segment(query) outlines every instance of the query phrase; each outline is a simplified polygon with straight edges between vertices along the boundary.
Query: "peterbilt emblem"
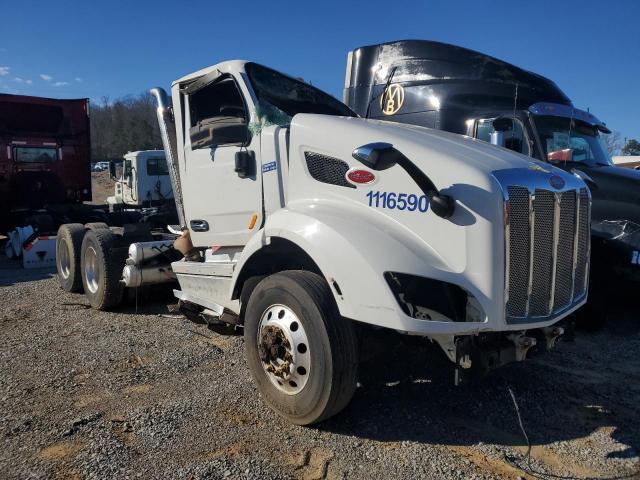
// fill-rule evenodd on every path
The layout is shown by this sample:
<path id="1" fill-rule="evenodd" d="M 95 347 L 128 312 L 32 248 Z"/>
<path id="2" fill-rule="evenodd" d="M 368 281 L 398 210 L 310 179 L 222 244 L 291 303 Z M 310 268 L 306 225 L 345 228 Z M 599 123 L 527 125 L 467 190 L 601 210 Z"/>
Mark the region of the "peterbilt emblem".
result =
<path id="1" fill-rule="evenodd" d="M 529 169 L 535 171 L 537 171 L 547 173 L 551 173 L 551 171 L 546 169 L 540 165 L 539 165 L 535 163 L 532 163 L 529 165 Z"/>
<path id="2" fill-rule="evenodd" d="M 549 180 L 550 185 L 554 188 L 558 190 L 564 188 L 566 184 L 565 180 L 561 177 L 557 175 L 553 175 Z"/>
<path id="3" fill-rule="evenodd" d="M 376 179 L 375 175 L 371 172 L 367 170 L 359 169 L 352 169 L 347 172 L 346 177 L 347 181 L 353 184 L 370 184 L 374 183 Z"/>
<path id="4" fill-rule="evenodd" d="M 404 90 L 401 84 L 391 84 L 383 93 L 380 100 L 380 106 L 384 115 L 392 115 L 398 112 L 402 106 L 404 101 Z"/>

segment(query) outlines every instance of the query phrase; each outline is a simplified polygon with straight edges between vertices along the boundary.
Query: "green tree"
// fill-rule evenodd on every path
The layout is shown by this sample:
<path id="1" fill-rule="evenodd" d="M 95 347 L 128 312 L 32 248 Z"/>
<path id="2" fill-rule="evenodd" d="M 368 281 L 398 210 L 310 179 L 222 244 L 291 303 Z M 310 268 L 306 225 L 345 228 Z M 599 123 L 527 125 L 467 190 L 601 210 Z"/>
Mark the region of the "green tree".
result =
<path id="1" fill-rule="evenodd" d="M 638 140 L 634 139 L 629 139 L 624 146 L 621 151 L 622 155 L 629 156 L 634 155 L 632 156 L 639 155 L 640 155 L 640 143 Z"/>

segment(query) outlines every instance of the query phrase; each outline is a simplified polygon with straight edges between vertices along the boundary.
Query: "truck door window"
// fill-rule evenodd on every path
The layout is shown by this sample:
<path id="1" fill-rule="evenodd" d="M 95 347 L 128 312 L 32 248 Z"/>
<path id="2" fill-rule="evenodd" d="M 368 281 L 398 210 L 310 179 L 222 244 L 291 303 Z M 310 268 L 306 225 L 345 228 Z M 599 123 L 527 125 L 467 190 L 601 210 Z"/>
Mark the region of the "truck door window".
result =
<path id="1" fill-rule="evenodd" d="M 57 160 L 57 152 L 56 148 L 25 147 L 14 147 L 14 158 L 16 162 L 43 163 L 53 162 Z"/>
<path id="2" fill-rule="evenodd" d="M 530 151 L 527 139 L 522 125 L 520 121 L 516 119 L 513 123 L 513 129 L 509 131 L 504 132 L 504 147 L 517 152 L 530 156 Z M 494 118 L 488 119 L 481 119 L 477 121 L 476 128 L 476 138 L 491 143 L 491 136 L 495 131 L 493 124 Z"/>
<path id="3" fill-rule="evenodd" d="M 202 88 L 189 96 L 189 110 L 191 122 L 190 128 L 191 144 L 192 149 L 206 148 L 216 145 L 235 144 L 244 143 L 247 139 L 247 112 L 242 96 L 234 79 L 230 76 L 225 76 L 212 84 Z"/>
<path id="4" fill-rule="evenodd" d="M 168 170 L 166 160 L 163 158 L 148 158 L 146 162 L 147 172 L 148 176 L 155 176 L 168 175 Z"/>

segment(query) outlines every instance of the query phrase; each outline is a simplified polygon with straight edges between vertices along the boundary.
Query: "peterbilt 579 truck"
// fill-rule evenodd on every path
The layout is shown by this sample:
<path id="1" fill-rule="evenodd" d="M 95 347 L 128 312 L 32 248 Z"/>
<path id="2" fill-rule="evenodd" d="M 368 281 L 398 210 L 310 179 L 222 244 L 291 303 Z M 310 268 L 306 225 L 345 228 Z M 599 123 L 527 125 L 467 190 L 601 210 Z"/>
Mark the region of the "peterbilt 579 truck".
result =
<path id="1" fill-rule="evenodd" d="M 615 167 L 601 141 L 600 133 L 611 133 L 606 125 L 589 112 L 578 109 L 553 81 L 490 56 L 464 48 L 434 41 L 404 40 L 358 48 L 348 53 L 343 102 L 364 117 L 429 127 L 469 136 L 521 153 L 579 176 L 587 182 L 593 196 L 593 252 L 590 305 L 582 320 L 587 326 L 598 327 L 606 317 L 606 306 L 611 294 L 622 287 L 611 279 L 624 279 L 623 283 L 640 282 L 640 171 Z"/>
<path id="2" fill-rule="evenodd" d="M 227 61 L 188 75 L 172 83 L 172 106 L 162 88 L 153 89 L 180 223 L 172 228 L 176 239 L 146 236 L 145 232 L 91 227 L 60 243 L 72 260 L 67 265 L 97 309 L 116 307 L 125 288 L 176 277 L 180 288 L 174 291 L 185 313 L 207 321 L 243 326 L 247 363 L 266 404 L 293 423 L 311 424 L 333 416 L 348 404 L 356 388 L 358 363 L 357 323 L 423 337 L 437 343 L 455 366 L 458 379 L 477 368 L 490 368 L 525 358 L 530 347 L 551 348 L 563 331 L 561 321 L 586 302 L 588 281 L 590 194 L 583 180 L 546 164 L 474 140 L 431 129 L 363 119 L 339 101 L 308 84 L 253 62 Z"/>

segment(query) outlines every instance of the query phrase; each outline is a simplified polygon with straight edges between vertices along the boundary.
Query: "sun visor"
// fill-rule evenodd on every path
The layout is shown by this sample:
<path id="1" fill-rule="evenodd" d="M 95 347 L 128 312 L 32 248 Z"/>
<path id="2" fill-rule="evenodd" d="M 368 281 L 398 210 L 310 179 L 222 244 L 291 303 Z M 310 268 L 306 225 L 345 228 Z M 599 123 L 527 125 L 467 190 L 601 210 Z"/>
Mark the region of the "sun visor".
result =
<path id="1" fill-rule="evenodd" d="M 186 84 L 181 87 L 181 92 L 186 95 L 190 95 L 211 84 L 215 82 L 222 76 L 222 72 L 216 69 L 212 72 L 202 76 Z"/>

